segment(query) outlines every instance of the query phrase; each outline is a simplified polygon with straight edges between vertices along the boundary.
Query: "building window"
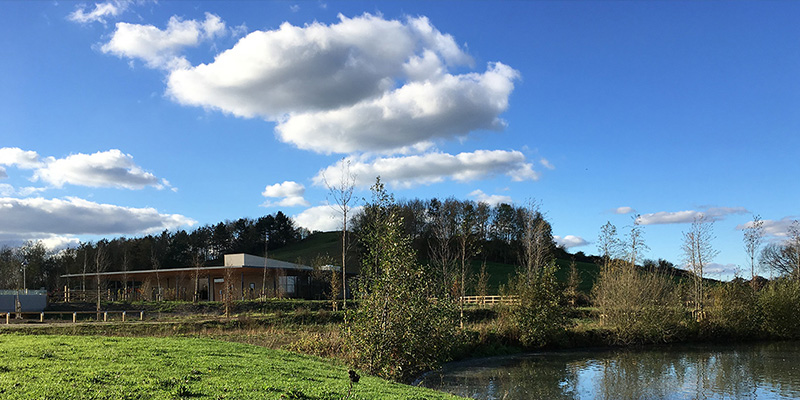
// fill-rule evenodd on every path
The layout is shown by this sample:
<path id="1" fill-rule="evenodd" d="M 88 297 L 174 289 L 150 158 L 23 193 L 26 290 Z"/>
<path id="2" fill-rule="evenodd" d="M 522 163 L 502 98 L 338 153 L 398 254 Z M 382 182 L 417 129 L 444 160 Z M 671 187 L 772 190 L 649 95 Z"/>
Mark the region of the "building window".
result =
<path id="1" fill-rule="evenodd" d="M 279 276 L 279 286 L 282 292 L 286 294 L 295 294 L 295 289 L 297 278 L 296 276 Z"/>

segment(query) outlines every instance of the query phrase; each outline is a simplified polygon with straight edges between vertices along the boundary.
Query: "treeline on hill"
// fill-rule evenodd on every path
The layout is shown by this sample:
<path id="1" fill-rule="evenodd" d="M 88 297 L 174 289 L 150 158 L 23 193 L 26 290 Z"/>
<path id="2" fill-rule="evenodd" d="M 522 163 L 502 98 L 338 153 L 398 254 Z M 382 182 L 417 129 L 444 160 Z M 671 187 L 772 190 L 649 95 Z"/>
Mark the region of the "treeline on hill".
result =
<path id="1" fill-rule="evenodd" d="M 515 264 L 519 262 L 519 254 L 525 229 L 526 214 L 530 205 L 514 205 L 503 203 L 493 206 L 486 203 L 469 200 L 461 200 L 451 197 L 442 200 L 435 198 L 427 200 L 416 199 L 395 201 L 394 206 L 401 221 L 402 233 L 408 237 L 421 262 L 447 262 L 449 258 L 454 257 L 461 251 L 466 250 L 465 258 L 507 264 Z M 553 251 L 556 258 L 569 259 L 585 262 L 596 262 L 600 258 L 586 255 L 581 251 L 571 255 L 562 247 L 558 247 L 552 239 L 551 228 L 539 213 L 538 217 L 543 221 L 543 233 L 549 237 L 548 250 Z M 355 215 L 352 225 L 356 237 L 370 217 L 368 207 L 365 212 Z M 458 243 L 467 238 L 469 243 Z"/>
<path id="2" fill-rule="evenodd" d="M 61 287 L 60 275 L 97 272 L 98 252 L 104 258 L 104 271 L 140 270 L 174 268 L 195 265 L 221 265 L 225 253 L 245 253 L 263 255 L 268 236 L 268 249 L 273 250 L 298 241 L 307 233 L 295 226 L 293 220 L 280 211 L 273 215 L 267 215 L 257 219 L 245 218 L 198 227 L 192 231 L 180 230 L 174 232 L 164 231 L 160 234 L 134 238 L 122 237 L 90 243 L 85 243 L 50 254 L 41 242 L 28 242 L 17 248 L 5 247 L 0 250 L 0 289 L 38 288 L 55 289 Z"/>
<path id="3" fill-rule="evenodd" d="M 104 271 L 163 269 L 191 266 L 196 264 L 211 265 L 221 264 L 222 255 L 229 253 L 243 253 L 263 255 L 267 235 L 269 250 L 275 250 L 299 241 L 309 233 L 295 225 L 291 218 L 280 211 L 257 219 L 243 218 L 199 227 L 191 231 L 181 230 L 136 238 L 121 237 L 86 243 L 50 254 L 41 242 L 29 242 L 17 248 L 5 247 L 0 250 L 0 289 L 31 288 L 57 289 L 64 283 L 58 278 L 65 274 L 96 273 L 98 250 L 105 258 Z M 428 200 L 413 199 L 396 202 L 395 207 L 402 223 L 401 228 L 420 263 L 437 268 L 439 282 L 454 281 L 458 273 L 456 264 L 466 267 L 473 262 L 518 263 L 525 227 L 526 206 L 503 204 L 492 206 L 474 201 L 449 198 L 441 200 L 435 198 Z M 352 218 L 348 250 L 348 270 L 353 270 L 353 263 L 359 266 L 364 249 L 359 238 L 366 222 L 370 217 L 367 211 L 356 215 Z M 550 225 L 538 214 L 546 241 L 543 245 L 558 258 L 575 260 L 581 262 L 598 262 L 599 258 L 578 252 L 573 255 L 555 244 L 552 237 Z M 472 276 L 470 281 L 476 294 L 488 294 L 477 286 L 479 277 Z M 328 254 L 331 263 L 339 259 L 336 254 Z M 309 256 L 304 258 L 296 261 L 310 262 Z"/>

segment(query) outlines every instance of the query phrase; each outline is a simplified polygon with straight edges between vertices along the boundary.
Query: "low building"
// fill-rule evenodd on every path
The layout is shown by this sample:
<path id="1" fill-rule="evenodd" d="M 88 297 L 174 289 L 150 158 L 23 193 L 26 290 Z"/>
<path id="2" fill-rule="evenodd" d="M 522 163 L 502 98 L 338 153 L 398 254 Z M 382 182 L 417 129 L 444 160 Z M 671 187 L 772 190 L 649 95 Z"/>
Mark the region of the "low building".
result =
<path id="1" fill-rule="evenodd" d="M 70 283 L 64 293 L 65 298 L 85 281 L 96 290 L 95 283 L 99 275 L 101 286 L 101 293 L 108 296 L 110 300 L 127 299 L 172 300 L 193 300 L 197 288 L 198 300 L 215 301 L 222 301 L 226 293 L 226 282 L 229 282 L 231 295 L 235 300 L 253 299 L 261 297 L 321 298 L 323 289 L 320 285 L 316 285 L 312 278 L 314 269 L 308 266 L 241 253 L 224 255 L 224 265 L 150 270 L 122 271 L 61 275 Z M 326 269 L 339 271 L 340 267 L 326 265 Z"/>

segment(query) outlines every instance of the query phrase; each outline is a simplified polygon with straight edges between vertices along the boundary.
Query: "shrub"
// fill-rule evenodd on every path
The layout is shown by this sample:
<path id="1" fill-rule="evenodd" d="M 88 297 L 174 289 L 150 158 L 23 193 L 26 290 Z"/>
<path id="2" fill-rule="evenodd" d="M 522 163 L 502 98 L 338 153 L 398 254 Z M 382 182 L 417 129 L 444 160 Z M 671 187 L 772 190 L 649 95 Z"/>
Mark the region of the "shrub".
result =
<path id="1" fill-rule="evenodd" d="M 508 314 L 507 319 L 513 334 L 524 347 L 542 346 L 552 343 L 557 336 L 564 331 L 566 320 L 563 304 L 563 292 L 555 275 L 556 266 L 552 264 L 532 273 L 532 277 L 527 277 L 523 274 L 518 274 L 511 283 L 511 292 L 519 297 L 520 302 L 505 309 Z"/>
<path id="2" fill-rule="evenodd" d="M 765 332 L 776 337 L 783 338 L 796 338 L 800 337 L 800 311 L 797 310 L 800 303 L 800 282 L 785 278 L 771 282 L 765 289 L 759 292 L 759 302 L 763 315 L 763 328 Z"/>
<path id="3" fill-rule="evenodd" d="M 711 329 L 714 336 L 745 337 L 757 336 L 761 329 L 761 314 L 757 294 L 747 282 L 737 280 L 720 284 L 714 287 L 709 291 L 713 300 L 708 310 L 708 316 L 707 327 Z"/>
<path id="4" fill-rule="evenodd" d="M 348 310 L 345 329 L 349 353 L 355 366 L 373 374 L 400 381 L 406 380 L 424 370 L 431 369 L 449 358 L 455 337 L 455 309 L 452 303 L 443 299 L 436 300 L 428 297 L 425 287 L 432 280 L 416 262 L 416 255 L 412 248 L 410 239 L 403 233 L 403 225 L 392 198 L 383 189 L 379 180 L 373 188 L 373 203 L 365 209 L 365 221 L 360 234 L 365 251 L 363 258 L 362 275 L 358 290 L 360 300 L 358 308 Z"/>
<path id="5" fill-rule="evenodd" d="M 603 323 L 613 329 L 614 341 L 620 344 L 670 342 L 678 333 L 684 318 L 684 312 L 679 293 L 674 284 L 666 275 L 656 272 L 643 272 L 625 263 L 614 265 L 602 271 L 593 292 L 595 304 L 599 309 Z"/>

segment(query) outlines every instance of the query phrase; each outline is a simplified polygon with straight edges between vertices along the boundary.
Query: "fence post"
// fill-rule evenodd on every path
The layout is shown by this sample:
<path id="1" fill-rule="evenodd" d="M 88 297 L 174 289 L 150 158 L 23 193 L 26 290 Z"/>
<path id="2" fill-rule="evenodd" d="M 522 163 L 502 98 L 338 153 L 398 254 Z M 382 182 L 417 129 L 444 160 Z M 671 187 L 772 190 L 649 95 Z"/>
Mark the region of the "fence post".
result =
<path id="1" fill-rule="evenodd" d="M 103 313 L 103 321 L 106 322 L 107 322 L 107 317 L 108 313 L 107 311 Z"/>
<path id="2" fill-rule="evenodd" d="M 6 323 L 7 325 L 10 324 L 10 313 L 6 313 Z"/>
<path id="3" fill-rule="evenodd" d="M 122 322 L 125 322 L 126 312 L 127 311 L 122 311 Z"/>
<path id="4" fill-rule="evenodd" d="M 40 322 L 44 322 L 44 312 L 41 312 L 40 315 Z"/>
<path id="5" fill-rule="evenodd" d="M 73 323 L 76 323 L 77 321 L 77 312 L 73 312 Z"/>
<path id="6" fill-rule="evenodd" d="M 141 312 L 140 310 L 140 321 L 143 321 L 144 313 L 143 309 Z"/>

